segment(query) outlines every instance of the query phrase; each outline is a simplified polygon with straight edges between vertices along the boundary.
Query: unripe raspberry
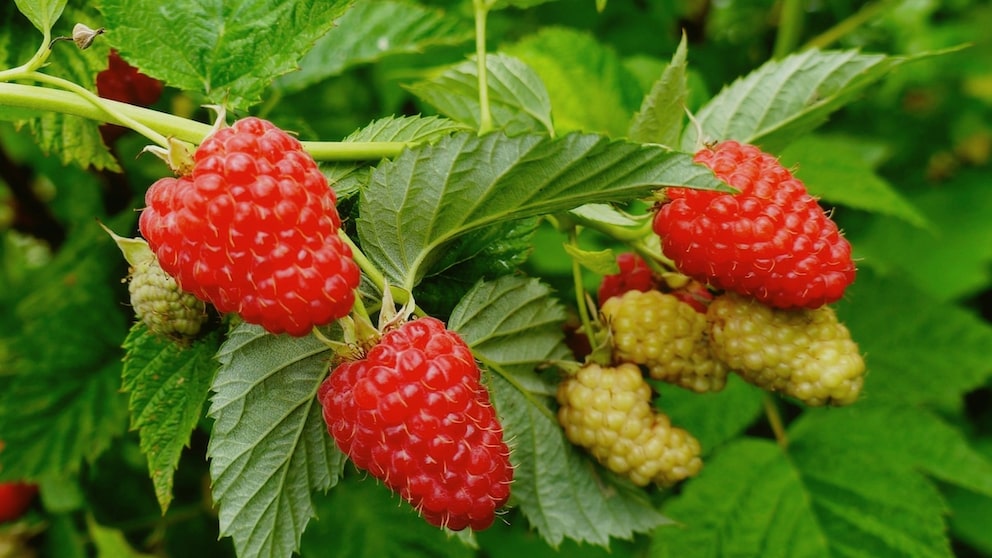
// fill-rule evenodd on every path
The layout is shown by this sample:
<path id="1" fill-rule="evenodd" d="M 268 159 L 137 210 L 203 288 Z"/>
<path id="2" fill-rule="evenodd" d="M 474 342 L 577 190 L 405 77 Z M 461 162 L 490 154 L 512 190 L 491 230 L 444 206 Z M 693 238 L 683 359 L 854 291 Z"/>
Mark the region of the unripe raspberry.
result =
<path id="1" fill-rule="evenodd" d="M 652 482 L 664 486 L 671 485 L 698 473 L 702 466 L 699 442 L 685 430 L 672 426 L 667 416 L 655 410 L 651 405 L 651 389 L 644 379 L 639 368 L 632 364 L 622 364 L 616 367 L 606 367 L 591 362 L 560 383 L 556 394 L 559 404 L 558 418 L 569 441 L 586 449 L 604 466 L 642 487 Z"/>
<path id="2" fill-rule="evenodd" d="M 132 305 L 136 316 L 144 322 L 150 332 L 176 340 L 187 340 L 196 336 L 207 318 L 206 305 L 193 295 L 180 289 L 174 278 L 167 274 L 158 263 L 153 254 L 147 259 L 139 262 L 133 268 L 128 286 Z"/>
<path id="3" fill-rule="evenodd" d="M 767 390 L 778 391 L 812 405 L 846 405 L 856 401 L 862 386 L 865 364 L 857 346 L 846 327 L 838 321 L 834 309 L 826 306 L 811 310 L 785 310 L 772 308 L 753 299 L 732 293 L 727 293 L 718 297 L 710 306 L 707 316 L 711 325 L 711 344 L 715 355 L 746 380 Z"/>
<path id="4" fill-rule="evenodd" d="M 601 314 L 610 328 L 614 359 L 618 361 L 646 365 L 652 378 L 665 381 L 698 392 L 718 391 L 726 385 L 727 368 L 712 356 L 708 341 L 707 321 L 705 316 L 676 296 L 654 291 L 629 291 L 618 297 L 609 298 L 601 309 Z"/>

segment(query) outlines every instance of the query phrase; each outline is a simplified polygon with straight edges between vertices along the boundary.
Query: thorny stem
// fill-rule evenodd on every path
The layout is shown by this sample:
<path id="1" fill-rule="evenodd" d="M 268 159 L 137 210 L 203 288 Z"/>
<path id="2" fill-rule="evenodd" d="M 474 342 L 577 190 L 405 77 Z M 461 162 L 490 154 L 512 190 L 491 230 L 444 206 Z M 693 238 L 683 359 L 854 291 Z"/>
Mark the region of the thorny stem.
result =
<path id="1" fill-rule="evenodd" d="M 480 109 L 480 124 L 478 132 L 482 135 L 492 130 L 493 126 L 488 90 L 488 78 L 486 58 L 486 26 L 489 7 L 485 0 L 474 0 L 476 52 Z"/>
<path id="2" fill-rule="evenodd" d="M 783 450 L 787 448 L 788 444 L 788 440 L 777 404 L 770 394 L 765 393 L 763 396 L 763 405 L 765 413 L 776 440 L 778 444 Z"/>

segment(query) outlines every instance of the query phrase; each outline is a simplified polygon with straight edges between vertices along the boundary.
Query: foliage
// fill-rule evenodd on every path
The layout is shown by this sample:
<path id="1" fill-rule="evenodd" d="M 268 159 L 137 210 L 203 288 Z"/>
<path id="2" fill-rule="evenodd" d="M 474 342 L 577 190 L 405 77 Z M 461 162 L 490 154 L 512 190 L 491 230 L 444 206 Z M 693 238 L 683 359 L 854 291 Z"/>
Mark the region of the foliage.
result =
<path id="1" fill-rule="evenodd" d="M 33 526 L 28 544 L 43 556 L 187 555 L 191 549 L 217 556 L 608 556 L 992 556 L 992 360 L 992 203 L 987 193 L 992 155 L 992 9 L 984 2 L 797 2 L 450 0 L 265 1 L 261 0 L 17 0 L 0 8 L 0 481 L 39 483 L 42 497 L 25 520 Z M 448 323 L 473 349 L 511 445 L 515 479 L 509 507 L 486 532 L 454 534 L 429 526 L 387 489 L 351 466 L 329 437 L 315 396 L 349 330 L 333 323 L 306 337 L 277 336 L 232 317 L 213 316 L 205 334 L 189 345 L 158 338 L 131 320 L 121 255 L 96 220 L 132 237 L 145 190 L 170 169 L 142 149 L 172 138 L 197 145 L 212 129 L 207 104 L 263 117 L 297 134 L 333 183 L 347 234 L 359 252 L 365 305 L 376 312 L 385 289 Z M 733 375 L 724 391 L 700 395 L 656 382 L 657 406 L 701 441 L 704 471 L 676 487 L 642 489 L 611 473 L 566 439 L 555 417 L 556 381 L 580 360 L 568 335 L 618 252 L 657 250 L 644 233 L 656 191 L 664 187 L 726 188 L 691 157 L 699 146 L 722 138 L 754 143 L 780 157 L 831 211 L 856 250 L 858 277 L 836 309 L 864 354 L 869 369 L 861 399 L 849 408 L 813 409 L 764 393 Z M 96 78 L 111 51 L 167 87 L 163 98 L 148 108 L 96 98 Z M 85 51 L 70 42 L 75 23 L 105 29 Z M 100 137 L 104 123 L 123 125 L 129 132 L 109 145 Z"/>

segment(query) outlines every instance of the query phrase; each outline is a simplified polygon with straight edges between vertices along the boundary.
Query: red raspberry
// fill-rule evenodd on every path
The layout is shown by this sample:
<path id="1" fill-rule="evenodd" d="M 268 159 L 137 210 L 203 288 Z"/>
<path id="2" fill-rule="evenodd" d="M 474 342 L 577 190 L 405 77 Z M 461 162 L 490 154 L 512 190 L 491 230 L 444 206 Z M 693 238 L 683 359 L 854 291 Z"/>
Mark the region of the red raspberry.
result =
<path id="1" fill-rule="evenodd" d="M 604 276 L 598 291 L 598 300 L 600 305 L 610 298 L 621 295 L 627 291 L 634 290 L 645 292 L 656 288 L 658 283 L 646 261 L 635 253 L 622 253 L 617 255 L 616 261 L 620 269 L 619 273 Z"/>
<path id="2" fill-rule="evenodd" d="M 8 482 L 6 483 L 0 483 L 0 522 L 6 522 L 15 520 L 21 517 L 27 511 L 37 493 L 37 485 L 20 482 Z"/>
<path id="3" fill-rule="evenodd" d="M 773 157 L 753 146 L 727 141 L 698 152 L 694 160 L 712 169 L 716 176 L 738 190 L 737 194 L 679 188 L 666 189 L 667 202 L 663 204 L 655 217 L 653 229 L 662 238 L 663 252 L 673 260 L 681 272 L 714 287 L 752 296 L 765 303 L 780 308 L 815 308 L 838 300 L 856 275 L 850 245 L 801 182 Z"/>
<path id="4" fill-rule="evenodd" d="M 96 79 L 97 92 L 101 97 L 113 100 L 140 106 L 150 106 L 157 102 L 161 95 L 164 87 L 162 82 L 141 73 L 121 58 L 116 50 L 111 50 L 108 59 L 108 67 L 97 74 Z M 117 125 L 103 125 L 100 129 L 105 143 L 109 145 L 128 130 Z"/>
<path id="5" fill-rule="evenodd" d="M 427 317 L 410 321 L 386 333 L 364 358 L 339 364 L 317 393 L 329 431 L 341 450 L 360 468 L 368 471 L 415 507 L 430 524 L 455 530 L 488 528 L 494 520 L 496 510 L 507 502 L 513 475 L 503 431 L 480 379 L 480 371 L 466 343 L 437 319 Z"/>
<path id="6" fill-rule="evenodd" d="M 335 206 L 336 196 L 314 161 L 302 148 L 300 142 L 269 122 L 251 116 L 220 130 L 203 142 L 195 152 L 193 170 L 189 176 L 162 178 L 149 188 L 139 225 L 164 270 L 175 278 L 183 290 L 213 304 L 221 312 L 238 312 L 246 322 L 262 325 L 267 331 L 301 336 L 350 312 L 361 275 L 348 247 L 337 234 L 341 223 Z"/>

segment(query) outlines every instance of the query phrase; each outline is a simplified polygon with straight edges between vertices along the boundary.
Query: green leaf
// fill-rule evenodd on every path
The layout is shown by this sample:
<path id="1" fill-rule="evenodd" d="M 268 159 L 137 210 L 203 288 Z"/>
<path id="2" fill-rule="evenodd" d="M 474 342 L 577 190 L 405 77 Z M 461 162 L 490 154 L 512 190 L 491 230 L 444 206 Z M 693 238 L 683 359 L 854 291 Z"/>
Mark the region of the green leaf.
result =
<path id="1" fill-rule="evenodd" d="M 374 482 L 364 474 L 345 476 L 329 495 L 316 498 L 319 519 L 309 525 L 302 541 L 301 555 L 331 558 L 469 558 L 475 555 L 469 547 L 450 536 L 451 532 L 438 529 L 420 518 L 415 510 L 382 484 Z"/>
<path id="2" fill-rule="evenodd" d="M 864 405 L 829 410 L 821 409 L 805 413 L 789 428 L 790 448 L 795 452 L 807 452 L 818 455 L 845 450 L 862 453 L 894 470 L 922 471 L 945 482 L 988 496 L 992 496 L 992 461 L 971 447 L 961 432 L 934 414 L 921 408 L 892 403 L 888 404 Z"/>
<path id="3" fill-rule="evenodd" d="M 173 475 L 184 447 L 188 445 L 191 434 L 202 417 L 202 410 L 217 364 L 214 357 L 219 345 L 220 335 L 218 331 L 212 332 L 189 347 L 181 346 L 167 339 L 150 334 L 142 322 L 137 322 L 122 345 L 126 351 L 122 375 L 124 391 L 130 393 L 131 430 L 139 430 L 141 451 L 147 455 L 150 474 L 158 502 L 164 514 L 172 499 Z"/>
<path id="4" fill-rule="evenodd" d="M 367 187 L 361 193 L 357 226 L 362 248 L 389 280 L 411 290 L 441 256 L 441 248 L 460 235 L 498 222 L 571 209 L 587 203 L 635 199 L 647 195 L 661 186 L 682 184 L 705 188 L 726 188 L 704 167 L 693 164 L 690 155 L 666 151 L 659 147 L 608 140 L 602 136 L 573 134 L 557 139 L 531 135 L 509 138 L 497 132 L 481 137 L 464 133 L 444 138 L 435 144 L 416 146 L 376 168 Z"/>
<path id="5" fill-rule="evenodd" d="M 786 455 L 773 442 L 743 438 L 722 449 L 708 461 L 699 477 L 688 482 L 680 495 L 666 502 L 663 510 L 682 525 L 656 530 L 651 550 L 652 558 L 690 556 L 703 558 L 728 556 L 797 557 L 823 557 L 844 556 L 873 558 L 891 556 L 951 557 L 949 546 L 943 531 L 944 506 L 936 490 L 917 474 L 904 469 L 891 470 L 885 461 L 874 460 L 870 454 L 848 451 L 809 453 L 798 450 Z"/>
<path id="6" fill-rule="evenodd" d="M 586 250 L 582 249 L 571 243 L 565 243 L 564 248 L 571 258 L 582 266 L 599 275 L 615 274 L 619 272 L 619 268 L 616 262 L 616 257 L 612 249 L 606 249 L 594 251 Z"/>
<path id="7" fill-rule="evenodd" d="M 927 221 L 923 214 L 891 185 L 874 171 L 874 163 L 868 156 L 873 150 L 873 146 L 869 141 L 853 137 L 810 135 L 795 141 L 781 153 L 781 161 L 785 166 L 796 168 L 796 176 L 803 181 L 812 194 L 832 203 L 897 217 L 917 227 L 926 227 Z"/>
<path id="8" fill-rule="evenodd" d="M 656 511 L 643 490 L 622 482 L 595 464 L 567 441 L 554 415 L 543 399 L 521 391 L 500 375 L 493 375 L 491 385 L 493 399 L 511 447 L 511 461 L 514 466 L 514 482 L 510 498 L 549 545 L 557 548 L 566 537 L 575 541 L 603 546 L 609 545 L 611 538 L 630 538 L 636 533 L 643 533 L 666 523 L 667 519 Z"/>
<path id="9" fill-rule="evenodd" d="M 637 79 L 625 66 L 615 51 L 599 42 L 590 34 L 564 28 L 546 27 L 521 41 L 504 49 L 508 53 L 520 59 L 534 70 L 548 89 L 556 130 L 566 132 L 578 130 L 600 133 L 618 138 L 626 135 L 630 117 L 640 106 L 643 94 Z"/>
<path id="10" fill-rule="evenodd" d="M 466 294 L 453 311 L 448 321 L 448 327 L 461 335 L 486 365 L 499 367 L 503 371 L 515 374 L 524 382 L 528 372 L 532 375 L 535 368 L 551 359 L 562 359 L 567 352 L 561 326 L 565 319 L 565 310 L 552 295 L 550 288 L 536 280 L 515 276 L 505 276 L 492 281 L 480 282 Z"/>
<path id="11" fill-rule="evenodd" d="M 20 12 L 25 15 L 38 30 L 44 33 L 49 31 L 54 25 L 61 15 L 67 3 L 67 0 L 15 0 L 15 4 Z"/>
<path id="12" fill-rule="evenodd" d="M 170 2 L 165 10 L 160 0 L 103 0 L 101 8 L 111 33 L 106 36 L 123 56 L 151 76 L 179 89 L 206 93 L 208 101 L 236 109 L 245 109 L 259 101 L 263 92 L 276 77 L 292 70 L 316 41 L 333 27 L 335 21 L 348 7 L 348 0 L 300 0 L 273 2 L 266 0 L 179 0 Z"/>
<path id="13" fill-rule="evenodd" d="M 342 141 L 351 142 L 407 142 L 418 143 L 431 142 L 457 131 L 467 130 L 464 125 L 439 117 L 401 116 L 403 117 L 388 117 L 376 120 L 346 137 Z M 370 173 L 369 166 L 340 162 L 322 166 L 322 170 L 332 183 L 339 199 L 346 199 L 357 193 L 368 181 Z"/>
<path id="14" fill-rule="evenodd" d="M 984 556 L 992 555 L 992 532 L 988 528 L 988 518 L 992 516 L 992 498 L 959 488 L 951 486 L 944 488 L 943 492 L 951 508 L 950 521 L 951 532 L 955 539 L 961 540 Z"/>
<path id="15" fill-rule="evenodd" d="M 901 280 L 881 277 L 867 270 L 860 270 L 858 278 L 837 306 L 838 314 L 847 326 L 865 357 L 868 372 L 865 379 L 864 396 L 873 401 L 896 401 L 912 403 L 953 401 L 986 382 L 992 372 L 988 365 L 988 349 L 992 344 L 992 325 L 955 305 L 941 302 Z"/>
<path id="16" fill-rule="evenodd" d="M 982 169 L 965 170 L 939 188 L 928 188 L 909 197 L 910 202 L 921 211 L 932 227 L 924 230 L 890 218 L 878 218 L 867 231 L 852 240 L 859 253 L 865 256 L 866 263 L 888 275 L 903 277 L 938 300 L 949 301 L 975 295 L 986 289 L 992 281 L 992 235 L 992 196 L 988 196 L 988 172 Z"/>
<path id="17" fill-rule="evenodd" d="M 766 151 L 777 152 L 799 137 L 825 122 L 830 114 L 854 98 L 905 60 L 886 56 L 861 54 L 856 51 L 823 51 L 811 49 L 777 60 L 770 61 L 726 87 L 697 113 L 696 119 L 702 128 L 703 138 L 699 137 L 695 124 L 690 122 L 683 131 L 682 149 L 695 152 L 702 142 L 732 139 L 759 145 Z"/>
<path id="18" fill-rule="evenodd" d="M 127 401 L 120 393 L 120 341 L 126 334 L 127 328 L 114 287 L 120 284 L 114 268 L 105 264 L 119 257 L 117 249 L 95 223 L 74 231 L 52 261 L 34 271 L 30 281 L 20 284 L 16 290 L 0 294 L 8 306 L 0 319 L 0 357 L 4 374 L 0 376 L 0 440 L 4 441 L 2 477 L 10 479 L 65 475 L 79 470 L 83 461 L 94 461 L 126 427 Z"/>
<path id="19" fill-rule="evenodd" d="M 138 552 L 132 547 L 121 530 L 107 527 L 100 525 L 91 517 L 87 517 L 87 531 L 95 548 L 97 558 L 150 558 L 155 555 Z"/>
<path id="20" fill-rule="evenodd" d="M 647 143 L 656 143 L 673 147 L 677 146 L 681 132 L 687 96 L 687 48 L 684 32 L 680 43 L 670 62 L 644 99 L 639 110 L 634 116 L 629 129 L 629 136 L 632 140 Z"/>
<path id="21" fill-rule="evenodd" d="M 290 92 L 297 91 L 343 71 L 352 66 L 374 62 L 387 56 L 400 53 L 419 53 L 433 46 L 462 44 L 473 39 L 473 30 L 465 20 L 452 16 L 443 11 L 406 1 L 359 1 L 338 20 L 335 28 L 321 38 L 300 62 L 301 70 L 285 75 L 277 81 L 279 87 Z"/>
<path id="22" fill-rule="evenodd" d="M 218 503 L 221 536 L 231 536 L 239 557 L 283 557 L 298 549 L 301 534 L 315 512 L 310 493 L 316 490 L 326 490 L 337 482 L 343 457 L 328 434 L 315 393 L 328 371 L 328 348 L 313 336 L 299 338 L 269 335 L 259 327 L 243 324 L 233 329 L 218 354 L 221 365 L 214 382 L 209 415 L 215 420 L 208 448 L 214 500 Z"/>
<path id="23" fill-rule="evenodd" d="M 508 135 L 536 132 L 555 133 L 551 115 L 551 102 L 547 90 L 537 74 L 521 60 L 508 55 L 496 53 L 486 57 L 490 109 L 494 128 L 502 130 Z M 436 77 L 407 86 L 408 90 L 443 114 L 474 129 L 481 128 L 480 114 L 478 62 L 474 59 L 454 66 Z"/>
<path id="24" fill-rule="evenodd" d="M 693 434 L 701 444 L 705 455 L 740 435 L 759 419 L 763 408 L 762 401 L 764 392 L 741 380 L 739 376 L 731 374 L 724 389 L 715 393 L 699 394 L 667 384 L 654 383 L 661 395 L 655 400 L 655 406 L 670 417 L 673 424 L 685 429 Z"/>

